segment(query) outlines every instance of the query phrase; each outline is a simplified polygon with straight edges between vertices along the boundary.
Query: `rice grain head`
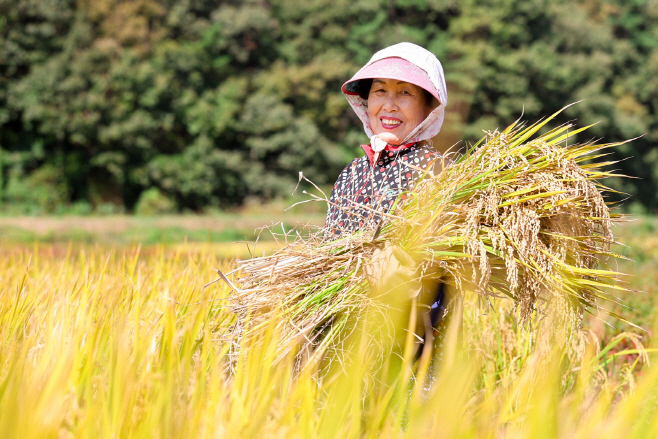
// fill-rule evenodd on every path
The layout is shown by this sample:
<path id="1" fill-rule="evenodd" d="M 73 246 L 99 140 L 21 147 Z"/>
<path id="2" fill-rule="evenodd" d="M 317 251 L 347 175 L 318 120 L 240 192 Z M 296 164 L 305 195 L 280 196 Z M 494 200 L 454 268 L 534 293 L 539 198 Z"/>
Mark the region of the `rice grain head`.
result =
<path id="1" fill-rule="evenodd" d="M 617 145 L 589 143 L 566 145 L 569 138 L 584 129 L 570 130 L 571 125 L 563 125 L 536 137 L 537 132 L 555 117 L 559 113 L 527 127 L 517 122 L 502 131 L 486 132 L 486 137 L 438 174 L 429 167 L 420 180 L 382 221 L 378 229 L 368 229 L 333 240 L 325 239 L 323 229 L 317 229 L 306 235 L 298 234 L 295 240 L 270 256 L 240 261 L 235 280 L 236 289 L 231 297 L 232 308 L 238 318 L 231 335 L 238 349 L 243 341 L 259 334 L 274 320 L 282 336 L 277 354 L 282 358 L 294 352 L 300 369 L 307 365 L 317 366 L 327 355 L 340 355 L 346 341 L 368 307 L 374 306 L 364 270 L 376 249 L 389 242 L 411 255 L 419 264 L 419 277 L 441 279 L 455 285 L 461 290 L 473 290 L 484 297 L 509 298 L 516 304 L 522 322 L 528 323 L 533 315 L 545 315 L 542 326 L 552 333 L 545 338 L 552 341 L 557 335 L 569 343 L 580 328 L 584 313 L 602 308 L 606 301 L 615 300 L 608 292 L 609 287 L 623 289 L 619 284 L 621 274 L 607 269 L 601 262 L 616 255 L 609 251 L 614 240 L 610 225 L 623 218 L 611 212 L 603 197 L 601 180 L 614 175 L 602 168 L 610 163 L 582 163 Z"/>

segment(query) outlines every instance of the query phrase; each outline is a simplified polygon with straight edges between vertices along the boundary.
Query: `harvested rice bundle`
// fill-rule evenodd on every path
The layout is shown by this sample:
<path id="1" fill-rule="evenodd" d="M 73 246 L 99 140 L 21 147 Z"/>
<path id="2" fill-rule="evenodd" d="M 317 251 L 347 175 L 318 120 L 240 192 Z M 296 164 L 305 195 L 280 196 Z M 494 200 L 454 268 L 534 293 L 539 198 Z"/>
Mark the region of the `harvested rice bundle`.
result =
<path id="1" fill-rule="evenodd" d="M 568 146 L 569 139 L 587 128 L 570 131 L 572 125 L 563 125 L 533 139 L 534 135 L 559 113 L 526 128 L 517 121 L 504 130 L 487 133 L 485 138 L 441 172 L 435 173 L 437 165 L 424 170 L 425 176 L 414 189 L 400 197 L 377 230 L 367 230 L 332 241 L 324 241 L 321 230 L 296 240 L 270 256 L 241 261 L 230 300 L 238 318 L 232 332 L 235 341 L 257 336 L 275 319 L 283 335 L 279 348 L 280 356 L 295 354 L 300 364 L 319 360 L 329 350 L 339 350 L 349 330 L 371 303 L 366 270 L 375 251 L 387 243 L 405 251 L 417 262 L 419 278 L 439 278 L 449 275 L 460 288 L 468 285 L 483 296 L 508 297 L 516 302 L 524 319 L 555 306 L 568 307 L 568 320 L 559 323 L 574 328 L 578 326 L 584 311 L 601 308 L 605 302 L 616 300 L 605 291 L 609 288 L 623 289 L 617 283 L 620 274 L 605 268 L 604 259 L 619 256 L 609 251 L 613 240 L 611 224 L 620 217 L 611 213 L 601 193 L 607 189 L 599 180 L 613 175 L 601 168 L 613 162 L 593 163 L 589 161 L 604 156 L 600 151 L 618 145 L 590 142 Z"/>

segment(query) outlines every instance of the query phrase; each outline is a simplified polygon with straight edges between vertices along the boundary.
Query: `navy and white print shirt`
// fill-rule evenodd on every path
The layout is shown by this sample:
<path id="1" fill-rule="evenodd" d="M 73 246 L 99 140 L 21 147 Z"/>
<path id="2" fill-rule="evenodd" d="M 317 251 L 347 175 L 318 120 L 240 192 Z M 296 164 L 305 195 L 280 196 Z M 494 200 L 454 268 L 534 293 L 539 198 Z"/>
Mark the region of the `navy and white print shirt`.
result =
<path id="1" fill-rule="evenodd" d="M 432 161 L 440 157 L 440 154 L 424 141 L 395 152 L 385 150 L 381 152 L 377 162 L 372 166 L 367 156 L 355 159 L 346 166 L 339 176 L 332 190 L 326 221 L 325 236 L 334 239 L 346 234 L 369 228 L 377 227 L 381 219 L 380 212 L 388 212 L 400 194 L 403 201 L 406 196 L 404 192 L 410 191 Z"/>

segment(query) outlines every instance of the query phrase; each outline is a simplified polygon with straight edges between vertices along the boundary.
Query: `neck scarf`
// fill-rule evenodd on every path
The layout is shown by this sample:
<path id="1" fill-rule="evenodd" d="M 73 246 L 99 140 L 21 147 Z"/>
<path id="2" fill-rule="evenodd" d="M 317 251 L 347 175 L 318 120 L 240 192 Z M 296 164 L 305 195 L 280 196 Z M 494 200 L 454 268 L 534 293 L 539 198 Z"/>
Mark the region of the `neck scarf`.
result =
<path id="1" fill-rule="evenodd" d="M 381 151 L 385 151 L 396 152 L 413 146 L 416 142 L 412 142 L 398 146 L 386 144 L 383 150 L 376 151 L 371 145 L 375 142 L 371 142 L 371 144 L 361 145 L 361 149 L 362 148 L 366 154 L 372 166 L 374 166 L 378 159 Z"/>

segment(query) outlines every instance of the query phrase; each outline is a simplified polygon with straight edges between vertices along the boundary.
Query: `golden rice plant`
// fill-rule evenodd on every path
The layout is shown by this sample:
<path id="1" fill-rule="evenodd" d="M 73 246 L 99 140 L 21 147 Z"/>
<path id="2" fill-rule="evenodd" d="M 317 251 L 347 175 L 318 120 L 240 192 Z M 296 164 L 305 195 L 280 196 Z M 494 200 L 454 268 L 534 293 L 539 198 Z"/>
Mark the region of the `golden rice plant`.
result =
<path id="1" fill-rule="evenodd" d="M 214 246 L 190 246 L 116 249 L 94 246 L 70 247 L 36 246 L 0 249 L 0 435 L 3 439 L 48 438 L 271 438 L 460 438 L 507 437 L 514 438 L 559 437 L 584 438 L 655 437 L 658 432 L 658 368 L 646 367 L 641 376 L 632 369 L 638 353 L 588 343 L 579 359 L 569 360 L 560 345 L 549 353 L 551 362 L 526 349 L 528 335 L 519 329 L 518 311 L 499 306 L 484 314 L 474 306 L 465 306 L 463 337 L 478 341 L 466 357 L 455 356 L 452 367 L 446 366 L 429 392 L 420 380 L 398 379 L 393 388 L 365 379 L 369 372 L 358 364 L 335 381 L 321 380 L 310 367 L 296 374 L 294 352 L 280 359 L 279 349 L 283 326 L 275 314 L 260 336 L 245 340 L 237 358 L 231 358 L 229 341 L 222 337 L 236 318 L 227 305 L 228 288 L 202 288 L 212 267 L 228 267 Z M 608 363 L 630 357 L 633 386 L 605 371 Z M 237 363 L 233 373 L 227 373 L 227 364 Z M 563 376 L 570 376 L 571 385 L 563 384 Z"/>
<path id="2" fill-rule="evenodd" d="M 610 225 L 621 217 L 611 212 L 602 192 L 609 190 L 601 181 L 613 175 L 604 168 L 614 162 L 596 161 L 620 143 L 600 144 L 594 141 L 569 144 L 573 137 L 590 127 L 574 129 L 570 123 L 538 134 L 559 112 L 528 127 L 518 121 L 501 131 L 488 132 L 484 138 L 452 163 L 436 163 L 427 169 L 417 169 L 425 174 L 416 187 L 401 196 L 377 227 L 332 240 L 324 238 L 322 230 L 309 234 L 285 234 L 289 243 L 272 255 L 238 262 L 233 281 L 222 275 L 232 288 L 231 304 L 239 319 L 231 331 L 236 347 L 268 326 L 276 315 L 283 334 L 279 351 L 282 357 L 294 352 L 300 364 L 316 364 L 328 350 L 339 351 L 354 324 L 373 303 L 368 297 L 369 286 L 365 268 L 371 261 L 374 252 L 389 243 L 403 250 L 419 263 L 419 278 L 450 280 L 459 290 L 474 289 L 484 298 L 503 297 L 512 299 L 519 309 L 522 321 L 529 322 L 533 313 L 560 316 L 554 326 L 571 330 L 579 327 L 584 312 L 604 308 L 606 302 L 616 301 L 609 289 L 625 289 L 619 282 L 620 274 L 606 267 L 607 258 L 619 257 L 609 250 L 614 240 Z M 549 313 L 553 309 L 562 309 L 561 314 Z"/>

